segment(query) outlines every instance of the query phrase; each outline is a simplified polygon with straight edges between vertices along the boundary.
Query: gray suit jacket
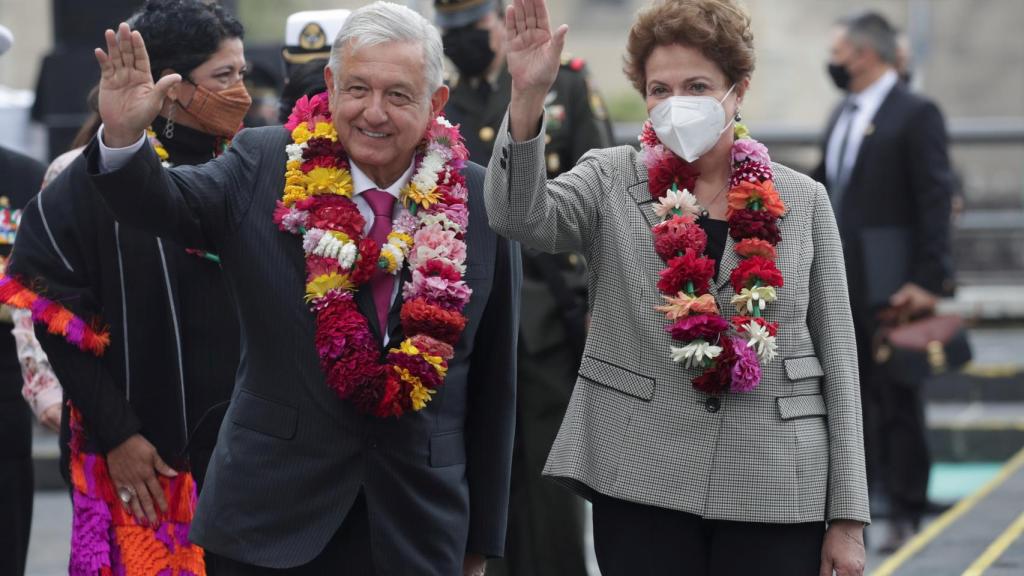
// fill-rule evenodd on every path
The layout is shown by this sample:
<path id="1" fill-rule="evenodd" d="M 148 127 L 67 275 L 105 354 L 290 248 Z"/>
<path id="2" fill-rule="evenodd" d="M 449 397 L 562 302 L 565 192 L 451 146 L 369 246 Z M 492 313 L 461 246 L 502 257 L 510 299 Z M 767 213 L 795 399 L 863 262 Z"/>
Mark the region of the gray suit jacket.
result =
<path id="1" fill-rule="evenodd" d="M 775 184 L 789 211 L 781 221 L 777 264 L 786 279 L 777 302 L 767 308 L 766 319 L 779 322 L 779 358 L 764 367 L 762 382 L 753 393 L 724 395 L 719 402 L 692 388 L 691 381 L 698 373 L 671 361 L 665 317 L 654 309 L 663 302 L 655 285 L 664 266 L 654 251 L 651 228 L 657 221 L 647 184 L 647 171 L 631 146 L 591 151 L 571 171 L 550 182 L 545 179 L 542 138 L 514 144 L 503 126 L 487 172 L 486 199 L 492 228 L 539 251 L 584 253 L 588 263 L 592 319 L 585 355 L 570 405 L 544 473 L 589 497 L 592 492 L 722 520 L 785 523 L 847 519 L 869 521 L 856 355 L 841 247 L 829 200 L 822 186 L 781 165 L 774 164 Z M 738 262 L 732 238 L 728 239 L 719 277 L 711 288 L 722 311 L 732 311 L 729 275 Z"/>
<path id="2" fill-rule="evenodd" d="M 288 132 L 280 127 L 241 131 L 227 154 L 202 166 L 163 169 L 148 145 L 116 172 L 99 174 L 96 144 L 87 151 L 94 185 L 122 223 L 218 253 L 237 306 L 242 332 L 241 360 L 232 401 L 222 425 L 190 535 L 197 543 L 221 555 L 261 566 L 283 568 L 305 564 L 318 555 L 339 527 L 361 489 L 368 503 L 375 566 L 378 574 L 458 574 L 466 551 L 498 556 L 503 553 L 514 421 L 516 340 L 520 264 L 518 247 L 489 230 L 482 198 L 483 168 L 472 164 L 465 172 L 470 190 L 466 280 L 474 291 L 465 312 L 468 322 L 443 386 L 426 409 L 395 420 L 362 415 L 326 387 L 314 345 L 315 317 L 304 302 L 305 264 L 300 240 L 277 229 L 271 216 L 282 191 Z M 401 340 L 397 301 L 388 322 L 392 343 Z M 360 292 L 360 306 L 369 318 L 376 318 L 369 290 Z"/>

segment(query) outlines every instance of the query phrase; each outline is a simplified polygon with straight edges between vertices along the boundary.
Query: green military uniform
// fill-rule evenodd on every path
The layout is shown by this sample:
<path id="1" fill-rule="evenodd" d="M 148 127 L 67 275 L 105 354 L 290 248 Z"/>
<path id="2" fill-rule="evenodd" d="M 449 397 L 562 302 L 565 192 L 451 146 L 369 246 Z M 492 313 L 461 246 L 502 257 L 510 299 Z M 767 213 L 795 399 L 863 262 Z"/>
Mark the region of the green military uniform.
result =
<path id="1" fill-rule="evenodd" d="M 510 503 L 508 544 L 504 561 L 489 562 L 488 575 L 545 576 L 586 576 L 583 542 L 583 501 L 540 475 L 562 419 L 576 378 L 585 331 L 586 313 L 585 263 L 577 255 L 550 255 L 524 250 L 521 322 L 519 341 L 517 424 Z M 611 145 L 611 128 L 601 97 L 589 86 L 583 61 L 566 57 L 545 103 L 547 116 L 546 157 L 550 178 L 570 169 L 586 151 Z M 455 82 L 445 112 L 451 122 L 460 124 L 472 160 L 485 165 L 489 162 L 495 137 L 509 104 L 512 80 L 504 68 L 493 81 L 477 78 Z"/>

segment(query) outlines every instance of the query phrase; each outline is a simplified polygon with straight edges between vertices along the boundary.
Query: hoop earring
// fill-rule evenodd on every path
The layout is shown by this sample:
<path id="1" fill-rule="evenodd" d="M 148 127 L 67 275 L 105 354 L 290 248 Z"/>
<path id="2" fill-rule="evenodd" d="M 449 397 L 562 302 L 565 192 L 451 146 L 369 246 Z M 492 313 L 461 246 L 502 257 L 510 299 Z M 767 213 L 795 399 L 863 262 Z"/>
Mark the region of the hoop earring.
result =
<path id="1" fill-rule="evenodd" d="M 172 102 L 170 110 L 167 117 L 167 121 L 163 130 L 163 135 L 167 140 L 173 139 L 174 135 L 175 125 L 174 117 L 177 104 Z"/>

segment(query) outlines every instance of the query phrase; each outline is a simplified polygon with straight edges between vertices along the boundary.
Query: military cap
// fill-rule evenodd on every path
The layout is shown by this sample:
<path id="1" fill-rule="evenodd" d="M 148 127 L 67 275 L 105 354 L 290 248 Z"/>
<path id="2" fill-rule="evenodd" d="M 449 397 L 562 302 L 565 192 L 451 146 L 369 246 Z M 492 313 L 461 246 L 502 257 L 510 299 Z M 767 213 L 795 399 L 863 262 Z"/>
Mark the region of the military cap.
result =
<path id="1" fill-rule="evenodd" d="M 290 64 L 301 64 L 315 59 L 328 57 L 333 43 L 351 10 L 339 9 L 332 10 L 304 11 L 293 13 L 286 19 L 285 44 L 282 54 L 285 61 Z"/>

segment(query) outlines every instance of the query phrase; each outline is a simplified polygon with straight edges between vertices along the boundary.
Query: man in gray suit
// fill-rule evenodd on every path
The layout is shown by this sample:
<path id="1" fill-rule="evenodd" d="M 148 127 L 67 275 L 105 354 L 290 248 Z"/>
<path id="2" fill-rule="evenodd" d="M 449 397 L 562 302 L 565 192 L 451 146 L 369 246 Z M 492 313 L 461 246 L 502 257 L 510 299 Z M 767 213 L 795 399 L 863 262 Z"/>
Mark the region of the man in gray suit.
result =
<path id="1" fill-rule="evenodd" d="M 219 253 L 242 325 L 242 358 L 232 402 L 220 433 L 190 536 L 206 549 L 210 570 L 225 574 L 371 574 L 483 574 L 485 557 L 501 556 L 504 544 L 515 403 L 515 362 L 520 264 L 518 247 L 490 232 L 482 199 L 483 168 L 471 163 L 462 171 L 469 187 L 465 274 L 472 296 L 463 312 L 467 323 L 448 366 L 447 379 L 425 409 L 386 420 L 364 413 L 329 389 L 319 364 L 317 318 L 303 299 L 307 280 L 302 241 L 277 227 L 272 216 L 285 184 L 286 147 L 292 140 L 280 126 L 240 132 L 228 153 L 201 167 L 165 170 L 142 135 L 170 89 L 186 87 L 176 74 L 151 82 L 143 39 L 123 23 L 117 32 L 107 31 L 107 52 L 96 50 L 101 67 L 100 112 L 105 125 L 87 152 L 95 186 L 121 222 Z M 350 165 L 353 199 L 372 235 L 376 219 L 369 207 L 384 191 L 395 196 L 410 181 L 423 135 L 446 102 L 440 35 L 425 19 L 405 7 L 379 2 L 353 12 L 334 44 L 325 77 L 334 125 Z M 355 299 L 383 353 L 404 340 L 402 293 L 393 279 L 390 311 L 378 311 L 376 290 L 358 290 Z"/>

